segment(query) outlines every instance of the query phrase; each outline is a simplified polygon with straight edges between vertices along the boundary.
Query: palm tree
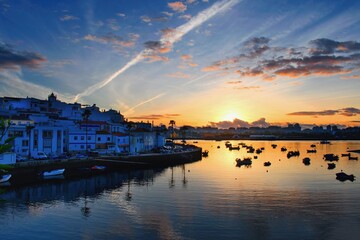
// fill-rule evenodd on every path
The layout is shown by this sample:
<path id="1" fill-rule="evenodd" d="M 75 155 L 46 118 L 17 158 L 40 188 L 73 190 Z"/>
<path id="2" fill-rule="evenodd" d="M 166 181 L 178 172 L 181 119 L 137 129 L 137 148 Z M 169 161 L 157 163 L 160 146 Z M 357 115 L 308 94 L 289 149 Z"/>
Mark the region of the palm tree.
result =
<path id="1" fill-rule="evenodd" d="M 170 124 L 172 128 L 172 133 L 171 136 L 173 142 L 174 140 L 174 130 L 175 120 L 170 120 L 170 121 L 169 125 Z"/>
<path id="2" fill-rule="evenodd" d="M 30 143 L 31 139 L 31 131 L 34 127 L 35 126 L 27 125 L 26 127 L 26 131 L 28 135 L 28 160 L 30 160 L 31 156 L 31 147 Z"/>
<path id="3" fill-rule="evenodd" d="M 127 133 L 128 131 L 129 141 L 129 154 L 130 156 L 131 148 L 130 149 L 131 145 L 130 147 L 131 139 L 131 130 L 133 127 L 133 122 L 128 122 L 126 127 Z"/>
<path id="4" fill-rule="evenodd" d="M 172 141 L 172 148 L 174 148 L 174 130 L 175 120 L 170 120 L 169 124 L 171 125 L 172 129 L 171 137 Z"/>
<path id="5" fill-rule="evenodd" d="M 82 116 L 82 117 L 85 122 L 86 126 L 85 130 L 86 130 L 86 155 L 88 155 L 88 144 L 87 140 L 88 136 L 88 120 L 91 114 L 91 111 L 87 108 L 83 111 Z"/>

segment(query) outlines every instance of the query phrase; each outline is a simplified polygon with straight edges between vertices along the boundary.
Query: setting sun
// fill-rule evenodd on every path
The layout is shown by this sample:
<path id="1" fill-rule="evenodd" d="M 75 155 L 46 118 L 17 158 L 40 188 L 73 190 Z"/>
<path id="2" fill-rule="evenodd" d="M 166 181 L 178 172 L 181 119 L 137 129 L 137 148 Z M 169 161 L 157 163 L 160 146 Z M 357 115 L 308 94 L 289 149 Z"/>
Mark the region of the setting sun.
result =
<path id="1" fill-rule="evenodd" d="M 233 121 L 235 118 L 240 119 L 241 119 L 240 115 L 238 113 L 234 112 L 231 112 L 227 113 L 221 117 L 221 120 L 226 121 Z"/>

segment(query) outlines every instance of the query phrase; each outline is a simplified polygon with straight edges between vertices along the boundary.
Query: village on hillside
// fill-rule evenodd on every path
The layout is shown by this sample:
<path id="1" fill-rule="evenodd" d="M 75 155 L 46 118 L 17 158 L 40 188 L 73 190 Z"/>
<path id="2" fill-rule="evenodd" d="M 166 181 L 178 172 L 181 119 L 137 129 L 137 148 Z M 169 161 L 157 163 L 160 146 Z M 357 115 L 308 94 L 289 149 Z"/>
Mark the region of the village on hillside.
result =
<path id="1" fill-rule="evenodd" d="M 0 98 L 0 117 L 5 120 L 9 118 L 9 127 L 4 134 L 1 143 L 8 139 L 13 138 L 11 143 L 12 147 L 11 152 L 16 153 L 17 161 L 24 161 L 30 159 L 55 158 L 64 157 L 77 154 L 78 158 L 94 152 L 101 154 L 136 154 L 153 150 L 164 146 L 166 137 L 166 132 L 167 128 L 163 125 L 155 127 L 150 123 L 126 121 L 121 113 L 112 109 L 105 111 L 94 105 L 90 106 L 79 103 L 68 103 L 60 101 L 54 93 L 51 93 L 46 100 L 42 100 L 30 97 L 23 98 L 9 97 L 4 97 Z"/>

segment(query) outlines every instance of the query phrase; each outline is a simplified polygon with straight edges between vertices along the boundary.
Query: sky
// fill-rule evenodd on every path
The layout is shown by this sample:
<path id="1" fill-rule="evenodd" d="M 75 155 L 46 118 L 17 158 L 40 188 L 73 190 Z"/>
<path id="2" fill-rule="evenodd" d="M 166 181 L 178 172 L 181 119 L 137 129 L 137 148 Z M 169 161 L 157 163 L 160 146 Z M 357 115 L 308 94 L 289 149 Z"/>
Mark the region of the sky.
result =
<path id="1" fill-rule="evenodd" d="M 168 125 L 171 119 L 178 125 L 209 126 L 223 128 L 279 125 L 285 126 L 289 123 L 299 123 L 304 126 L 336 124 L 342 126 L 360 126 L 360 1 L 344 0 L 331 1 L 325 0 L 185 0 L 181 1 L 149 0 L 80 0 L 56 1 L 0 0 L 0 96 L 46 98 L 53 91 L 61 101 L 96 105 L 103 109 L 116 109 L 129 120 L 151 122 Z"/>

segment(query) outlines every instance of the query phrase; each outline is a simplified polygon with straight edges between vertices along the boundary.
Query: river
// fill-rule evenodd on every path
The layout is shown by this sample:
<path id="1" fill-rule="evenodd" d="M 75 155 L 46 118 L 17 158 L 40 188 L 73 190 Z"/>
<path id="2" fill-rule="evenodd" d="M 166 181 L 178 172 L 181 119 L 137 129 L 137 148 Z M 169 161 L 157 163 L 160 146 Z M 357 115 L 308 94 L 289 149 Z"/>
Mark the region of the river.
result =
<path id="1" fill-rule="evenodd" d="M 340 156 L 348 150 L 360 149 L 360 141 L 334 141 L 329 144 L 321 144 L 315 141 L 241 141 L 249 146 L 265 149 L 259 154 L 247 153 L 246 149 L 230 150 L 225 147 L 225 141 L 198 141 L 197 145 L 209 151 L 209 156 L 197 162 L 170 168 L 161 168 L 133 171 L 114 172 L 85 178 L 73 179 L 54 179 L 27 186 L 17 187 L 0 187 L 0 223 L 1 239 L 239 239 L 357 239 L 360 235 L 360 180 L 340 182 L 336 179 L 336 173 L 342 171 L 360 177 L 360 162 Z M 339 155 L 335 169 L 329 170 L 323 156 L 326 152 Z M 235 158 L 252 157 L 252 165 L 237 167 Z M 283 146 L 292 151 L 299 150 L 301 156 L 288 158 L 285 153 L 279 149 Z M 312 143 L 316 145 L 316 153 L 306 153 Z M 305 156 L 311 159 L 310 165 L 304 165 L 302 160 Z M 264 161 L 270 161 L 272 166 L 264 167 Z M 231 141 L 236 147 L 240 141 Z M 278 144 L 275 149 L 270 144 Z M 352 152 L 352 156 L 360 156 Z"/>

